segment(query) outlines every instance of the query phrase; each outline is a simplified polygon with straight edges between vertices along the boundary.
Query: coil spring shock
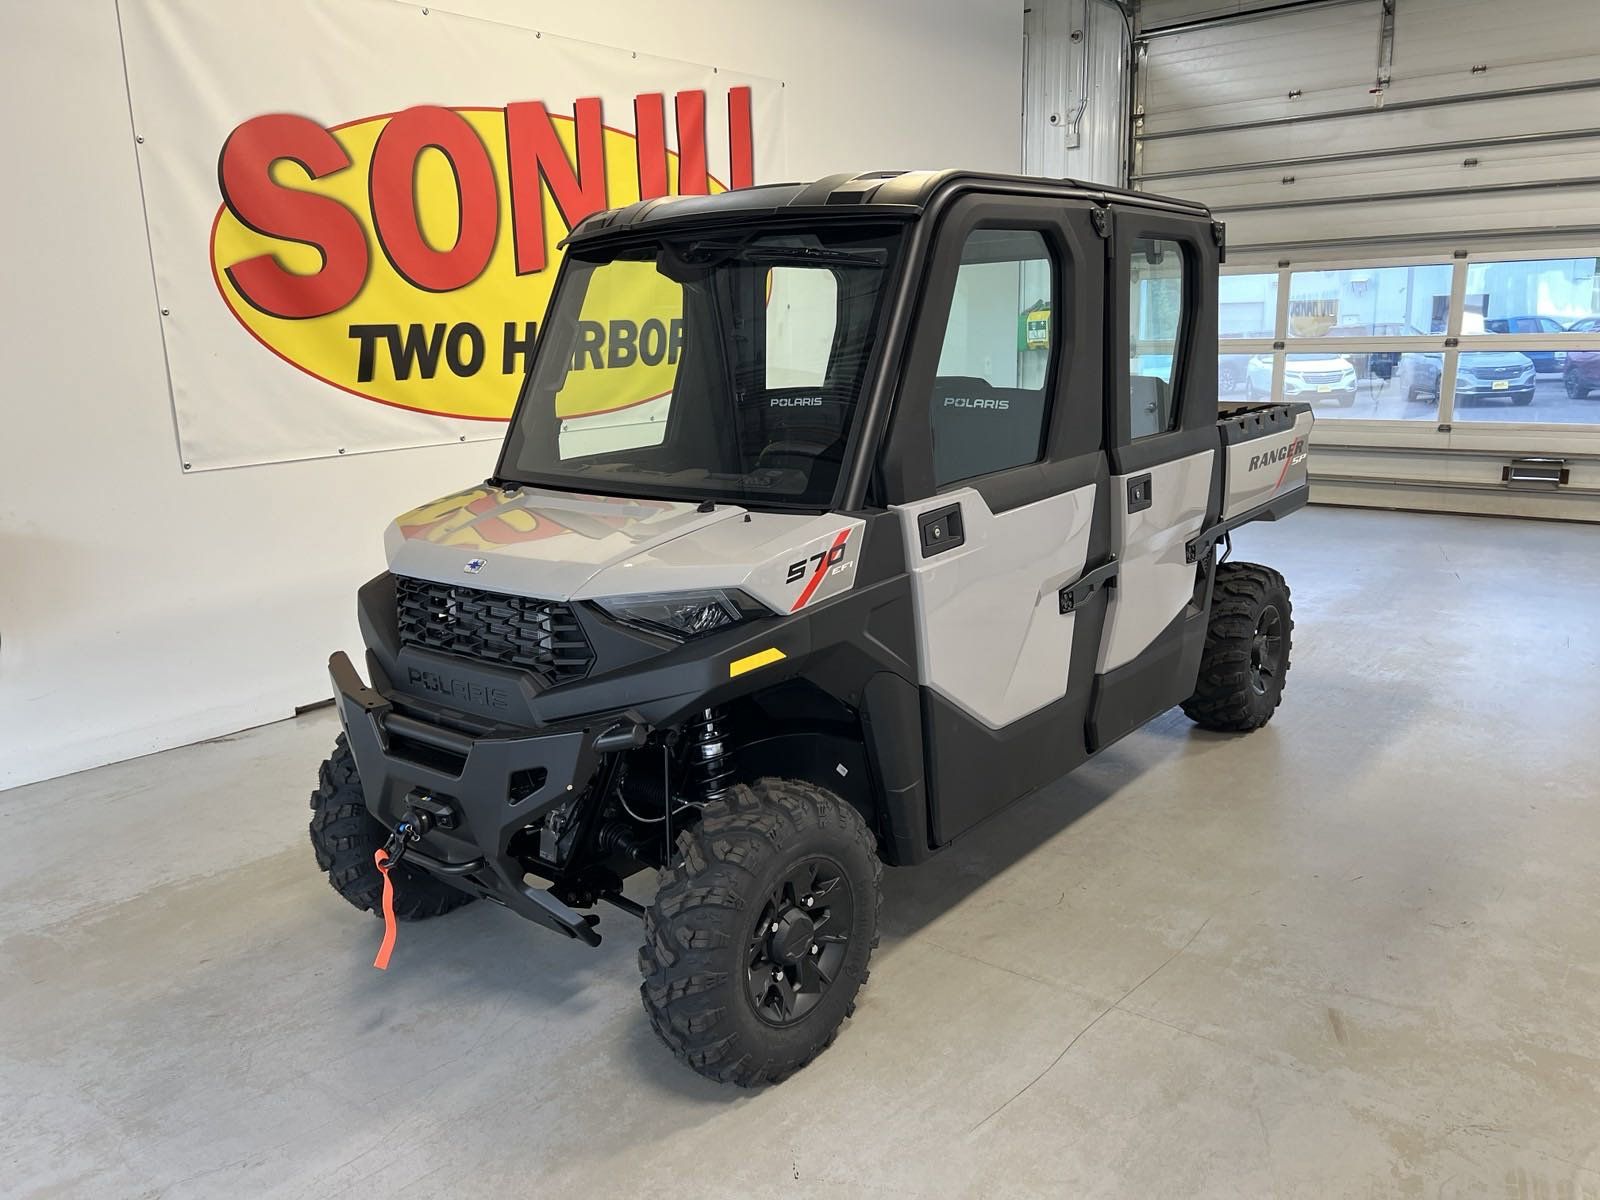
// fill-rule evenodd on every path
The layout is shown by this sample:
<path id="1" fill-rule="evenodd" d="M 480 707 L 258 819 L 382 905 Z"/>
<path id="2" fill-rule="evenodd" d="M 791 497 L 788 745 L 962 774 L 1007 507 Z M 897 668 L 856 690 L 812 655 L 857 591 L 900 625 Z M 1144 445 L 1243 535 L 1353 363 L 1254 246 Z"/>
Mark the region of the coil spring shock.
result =
<path id="1" fill-rule="evenodd" d="M 706 708 L 685 727 L 684 736 L 688 793 L 696 798 L 695 802 L 705 804 L 721 798 L 733 783 L 734 774 L 729 741 L 727 716 L 720 709 Z"/>

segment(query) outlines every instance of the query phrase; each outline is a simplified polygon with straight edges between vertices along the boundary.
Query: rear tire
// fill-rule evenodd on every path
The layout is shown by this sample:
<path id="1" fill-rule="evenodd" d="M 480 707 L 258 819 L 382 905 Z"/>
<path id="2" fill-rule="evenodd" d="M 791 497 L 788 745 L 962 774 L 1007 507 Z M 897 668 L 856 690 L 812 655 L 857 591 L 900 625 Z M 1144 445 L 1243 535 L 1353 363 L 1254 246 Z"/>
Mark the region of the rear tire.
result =
<path id="1" fill-rule="evenodd" d="M 1210 617 L 1195 693 L 1181 705 L 1185 714 L 1204 729 L 1227 732 L 1248 732 L 1269 722 L 1281 699 L 1290 661 L 1291 634 L 1293 626 L 1289 589 L 1281 574 L 1267 567 L 1246 563 L 1227 563 L 1217 566 Z"/>
<path id="2" fill-rule="evenodd" d="M 870 952 L 876 946 L 881 870 L 872 835 L 857 810 L 831 792 L 801 781 L 769 778 L 734 787 L 724 798 L 705 805 L 700 823 L 677 837 L 680 859 L 662 872 L 658 894 L 645 915 L 645 943 L 639 954 L 642 1003 L 657 1034 L 681 1061 L 706 1078 L 747 1087 L 779 1082 L 809 1063 L 832 1043 L 867 977 Z"/>
<path id="3" fill-rule="evenodd" d="M 1582 384 L 1574 373 L 1568 371 L 1564 377 L 1564 386 L 1567 396 L 1572 399 L 1586 399 L 1590 393 L 1590 387 Z"/>
<path id="4" fill-rule="evenodd" d="M 354 760 L 344 734 L 339 735 L 332 755 L 320 765 L 318 788 L 311 794 L 310 838 L 318 867 L 326 873 L 331 887 L 353 906 L 381 917 L 382 877 L 373 858 L 387 840 L 390 832 L 368 811 Z M 395 915 L 402 920 L 419 920 L 444 914 L 471 901 L 473 897 L 440 881 L 422 869 L 403 863 L 391 870 Z"/>

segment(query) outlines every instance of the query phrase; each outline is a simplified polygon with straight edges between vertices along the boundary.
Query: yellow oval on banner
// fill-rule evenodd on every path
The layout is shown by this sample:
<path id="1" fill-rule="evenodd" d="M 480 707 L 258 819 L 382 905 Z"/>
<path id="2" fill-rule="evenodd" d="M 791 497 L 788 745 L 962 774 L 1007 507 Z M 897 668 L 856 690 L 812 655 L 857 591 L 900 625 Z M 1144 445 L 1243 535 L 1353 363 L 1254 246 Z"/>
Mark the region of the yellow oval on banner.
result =
<path id="1" fill-rule="evenodd" d="M 328 128 L 329 154 L 349 164 L 322 171 L 292 153 L 261 152 L 266 171 L 254 193 L 260 206 L 281 202 L 285 216 L 271 231 L 233 196 L 219 208 L 211 230 L 210 258 L 217 289 L 233 314 L 262 345 L 301 371 L 355 396 L 421 413 L 498 422 L 509 418 L 531 357 L 534 336 L 548 305 L 567 225 L 555 194 L 537 174 L 544 246 L 531 252 L 543 265 L 529 270 L 528 232 L 514 220 L 506 109 L 452 108 L 477 136 L 493 175 L 494 219 L 485 202 L 469 209 L 462 198 L 471 181 L 437 145 L 420 150 L 409 175 L 412 207 L 400 217 L 375 212 L 382 203 L 373 179 L 374 148 L 395 113 Z M 561 417 L 579 416 L 644 402 L 671 389 L 676 357 L 590 354 L 585 386 L 563 390 Z M 619 207 L 640 199 L 639 154 L 634 134 L 605 127 L 602 142 L 605 207 Z M 323 276 L 336 307 L 301 316 L 265 297 L 251 280 L 271 273 L 289 282 Z M 630 294 L 631 337 L 648 323 L 681 317 L 679 288 L 663 280 L 663 287 Z M 330 215 L 344 223 L 346 256 L 365 263 L 365 272 L 347 270 L 348 289 L 338 289 L 332 247 L 296 231 Z M 453 249 L 470 258 L 482 246 L 481 268 L 464 283 L 407 271 L 409 262 L 441 262 Z M 575 118 L 550 114 L 547 119 L 569 162 L 579 162 Z M 664 177 L 669 193 L 679 191 L 679 154 L 664 151 Z M 307 194 L 335 201 L 349 217 L 324 204 L 320 213 L 291 211 Z M 726 186 L 706 175 L 708 191 L 722 192 Z M 481 175 L 480 201 L 487 201 L 488 175 Z"/>

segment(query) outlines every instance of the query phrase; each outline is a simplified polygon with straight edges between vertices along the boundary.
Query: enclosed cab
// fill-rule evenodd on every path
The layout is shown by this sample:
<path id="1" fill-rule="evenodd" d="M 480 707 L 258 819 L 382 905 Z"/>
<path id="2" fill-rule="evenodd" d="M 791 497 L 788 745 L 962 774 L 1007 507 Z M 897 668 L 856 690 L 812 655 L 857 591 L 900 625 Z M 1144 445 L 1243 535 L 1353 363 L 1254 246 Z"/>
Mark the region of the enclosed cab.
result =
<path id="1" fill-rule="evenodd" d="M 335 887 L 358 907 L 426 917 L 479 897 L 594 945 L 601 899 L 645 918 L 643 1001 L 659 1034 L 697 1071 L 745 1084 L 780 1079 L 827 1045 L 852 1004 L 876 938 L 879 863 L 911 866 L 1174 704 L 1209 728 L 1248 730 L 1267 722 L 1281 697 L 1292 629 L 1287 586 L 1269 568 L 1218 562 L 1233 527 L 1288 514 L 1306 501 L 1307 405 L 1257 405 L 1217 417 L 1216 282 L 1223 229 L 1197 204 L 1055 181 L 954 172 L 852 175 L 705 197 L 656 199 L 592 216 L 575 230 L 493 478 L 400 516 L 385 535 L 389 569 L 359 593 L 368 683 L 342 653 L 330 663 L 345 732 L 313 796 L 312 842 Z M 654 901 L 623 895 L 624 880 L 645 869 L 660 873 Z"/>

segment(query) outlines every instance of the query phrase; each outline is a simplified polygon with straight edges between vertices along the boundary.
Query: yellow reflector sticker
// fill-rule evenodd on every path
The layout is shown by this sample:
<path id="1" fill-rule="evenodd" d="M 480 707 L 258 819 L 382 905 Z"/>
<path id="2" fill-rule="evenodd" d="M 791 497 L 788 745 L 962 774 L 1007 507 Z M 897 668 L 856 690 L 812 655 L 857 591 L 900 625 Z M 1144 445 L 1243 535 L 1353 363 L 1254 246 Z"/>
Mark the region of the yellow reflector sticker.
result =
<path id="1" fill-rule="evenodd" d="M 758 668 L 783 660 L 786 656 L 783 652 L 775 647 L 770 647 L 754 654 L 732 661 L 729 666 L 730 679 Z"/>

